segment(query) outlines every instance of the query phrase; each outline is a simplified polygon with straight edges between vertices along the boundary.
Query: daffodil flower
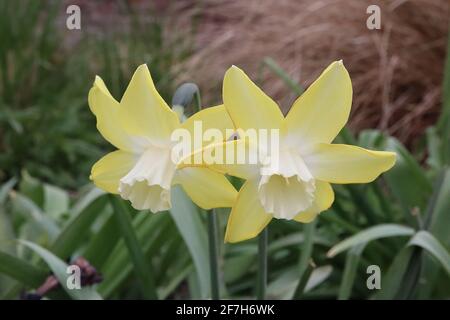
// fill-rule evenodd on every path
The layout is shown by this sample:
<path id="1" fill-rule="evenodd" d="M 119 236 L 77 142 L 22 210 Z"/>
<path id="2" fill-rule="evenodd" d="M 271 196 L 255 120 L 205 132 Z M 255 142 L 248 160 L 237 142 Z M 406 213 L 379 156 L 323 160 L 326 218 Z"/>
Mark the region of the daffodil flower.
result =
<path id="1" fill-rule="evenodd" d="M 225 238 L 226 242 L 237 242 L 257 236 L 273 218 L 292 220 L 305 223 L 313 221 L 318 214 L 331 206 L 334 200 L 334 193 L 330 184 L 367 183 L 372 181 L 395 164 L 396 153 L 368 150 L 355 146 L 331 143 L 346 123 L 349 117 L 352 99 L 352 84 L 348 73 L 341 60 L 331 64 L 320 76 L 294 103 L 288 114 L 285 118 L 277 104 L 253 83 L 244 72 L 235 66 L 231 67 L 225 74 L 223 86 L 223 96 L 224 104 L 236 128 L 244 132 L 249 129 L 278 129 L 280 134 L 277 164 L 261 161 L 255 164 L 217 163 L 200 165 L 247 180 L 239 192 L 229 218 Z M 226 142 L 220 146 L 210 146 L 200 152 L 207 152 L 210 148 L 244 145 L 248 153 L 257 152 L 268 152 L 257 145 L 249 143 L 244 135 L 240 140 Z"/>
<path id="2" fill-rule="evenodd" d="M 90 177 L 98 187 L 110 193 L 119 194 L 124 199 L 130 200 L 133 207 L 139 210 L 149 209 L 153 212 L 171 209 L 170 190 L 173 185 L 180 184 L 195 203 L 205 209 L 220 207 L 231 207 L 238 193 L 224 176 L 207 168 L 192 168 L 176 169 L 177 163 L 173 161 L 171 153 L 176 141 L 172 141 L 171 136 L 175 129 L 183 128 L 192 133 L 195 121 L 202 121 L 203 127 L 224 130 L 233 126 L 224 106 L 220 106 L 203 109 L 181 124 L 176 112 L 172 111 L 156 90 L 149 71 L 146 65 L 141 65 L 134 74 L 120 102 L 116 101 L 109 92 L 101 78 L 97 76 L 89 95 L 89 105 L 97 120 L 97 127 L 103 137 L 118 149 L 101 158 L 93 167 Z"/>

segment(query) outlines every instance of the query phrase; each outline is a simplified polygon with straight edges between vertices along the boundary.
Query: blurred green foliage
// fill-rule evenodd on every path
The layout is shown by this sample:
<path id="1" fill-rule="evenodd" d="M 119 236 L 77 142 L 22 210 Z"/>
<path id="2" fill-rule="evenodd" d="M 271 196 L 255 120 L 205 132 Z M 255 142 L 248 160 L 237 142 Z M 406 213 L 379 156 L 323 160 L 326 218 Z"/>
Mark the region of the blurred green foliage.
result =
<path id="1" fill-rule="evenodd" d="M 109 147 L 100 136 L 95 126 L 95 120 L 87 105 L 87 95 L 96 74 L 101 75 L 115 97 L 119 99 L 136 67 L 143 63 L 149 64 L 158 89 L 166 99 L 173 88 L 171 68 L 175 61 L 180 61 L 187 52 L 182 41 L 175 39 L 177 50 L 173 50 L 172 45 L 163 39 L 161 23 L 156 17 L 150 21 L 141 19 L 125 2 L 118 2 L 120 11 L 129 18 L 130 30 L 126 32 L 118 28 L 112 32 L 105 27 L 100 31 L 91 31 L 83 16 L 81 30 L 68 31 L 65 26 L 65 8 L 59 1 L 0 0 L 0 106 L 0 181 L 19 174 L 23 167 L 35 176 L 63 187 L 75 188 L 87 182 L 88 173 L 92 165 Z"/>

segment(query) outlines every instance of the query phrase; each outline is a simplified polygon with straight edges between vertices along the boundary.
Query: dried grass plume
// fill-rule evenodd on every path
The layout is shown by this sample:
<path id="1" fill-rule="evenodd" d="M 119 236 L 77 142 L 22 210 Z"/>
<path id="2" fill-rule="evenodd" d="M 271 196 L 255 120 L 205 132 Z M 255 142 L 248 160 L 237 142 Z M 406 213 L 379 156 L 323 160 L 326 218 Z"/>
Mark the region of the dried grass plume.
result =
<path id="1" fill-rule="evenodd" d="M 285 69 L 295 79 L 305 86 L 309 85 L 332 60 L 343 59 L 351 75 L 354 87 L 354 99 L 350 125 L 355 130 L 366 128 L 380 128 L 406 142 L 410 142 L 416 137 L 420 136 L 428 125 L 433 124 L 439 115 L 441 100 L 441 86 L 450 13 L 450 2 L 446 0 L 391 0 L 387 1 L 359 0 L 279 0 L 275 1 L 263 0 L 211 0 L 203 2 L 184 0 L 175 3 L 176 21 L 172 26 L 178 30 L 187 30 L 194 18 L 194 55 L 178 67 L 188 71 L 179 81 L 190 80 L 198 83 L 209 103 L 217 103 L 223 75 L 226 69 L 233 64 L 243 67 L 253 79 L 257 78 L 259 66 L 264 57 L 271 57 Z M 260 77 L 264 90 L 280 103 L 285 112 L 295 97 L 279 79 L 266 70 Z M 366 26 L 367 8 L 372 3 L 381 7 L 381 30 L 369 30 Z"/>

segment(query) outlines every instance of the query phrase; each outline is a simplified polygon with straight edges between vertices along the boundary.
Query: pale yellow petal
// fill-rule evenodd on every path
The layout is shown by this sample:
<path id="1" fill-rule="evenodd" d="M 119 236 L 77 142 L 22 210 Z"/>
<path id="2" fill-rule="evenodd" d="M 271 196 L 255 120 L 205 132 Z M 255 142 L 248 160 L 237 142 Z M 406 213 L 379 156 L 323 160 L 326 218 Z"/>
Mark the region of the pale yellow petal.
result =
<path id="1" fill-rule="evenodd" d="M 271 220 L 272 216 L 265 212 L 259 201 L 257 193 L 257 184 L 253 181 L 247 181 L 240 190 L 235 204 L 232 209 L 229 217 L 224 241 L 232 243 L 242 241 L 256 237 L 268 224 Z"/>
<path id="2" fill-rule="evenodd" d="M 284 118 L 277 104 L 250 80 L 248 76 L 240 69 L 233 65 L 225 74 L 223 85 L 223 98 L 225 106 L 236 128 L 240 128 L 245 130 L 250 129 L 268 129 L 275 128 L 279 129 Z"/>
<path id="3" fill-rule="evenodd" d="M 303 148 L 316 143 L 331 143 L 347 122 L 350 112 L 352 100 L 352 86 L 350 77 L 341 60 L 332 63 L 309 87 L 294 103 L 285 120 L 284 127 L 285 133 L 289 144 Z"/>
<path id="4" fill-rule="evenodd" d="M 312 209 L 308 209 L 296 215 L 293 220 L 303 223 L 309 223 L 313 221 L 317 217 L 320 212 L 316 211 Z"/>
<path id="5" fill-rule="evenodd" d="M 90 178 L 96 186 L 110 193 L 118 194 L 120 179 L 126 175 L 131 170 L 138 160 L 137 156 L 131 153 L 119 150 L 110 153 L 101 158 L 98 162 L 96 162 L 92 168 Z"/>
<path id="6" fill-rule="evenodd" d="M 195 203 L 200 207 L 204 209 L 208 209 L 226 207 L 232 207 L 237 196 L 237 191 L 225 176 L 206 168 L 183 168 L 185 169 L 178 170 L 173 182 L 181 184 L 185 191 L 193 201 Z"/>
<path id="7" fill-rule="evenodd" d="M 126 130 L 130 133 L 134 135 L 147 137 L 153 145 L 161 146 L 165 145 L 169 142 L 173 130 L 179 127 L 179 120 L 177 114 L 172 110 L 169 107 L 159 94 L 155 87 L 149 71 L 146 65 L 141 65 L 136 70 L 131 80 L 121 101 L 121 107 L 119 111 L 119 116 Z"/>
<path id="8" fill-rule="evenodd" d="M 93 86 L 89 92 L 88 99 L 89 106 L 91 110 L 96 117 L 98 130 L 106 140 L 119 149 L 127 151 L 135 150 L 132 139 L 122 126 L 118 115 L 120 107 L 118 102 L 113 98 L 100 77 L 96 76 Z"/>
<path id="9" fill-rule="evenodd" d="M 330 184 L 326 182 L 316 180 L 316 189 L 314 195 L 314 199 L 313 203 L 311 207 L 304 211 L 299 213 L 293 220 L 304 223 L 308 223 L 314 220 L 317 215 L 321 212 L 330 208 L 334 200 L 334 193 L 332 188 Z"/>
<path id="10" fill-rule="evenodd" d="M 307 166 L 314 178 L 332 183 L 342 184 L 351 183 L 367 183 L 372 181 L 377 178 L 380 174 L 390 169 L 395 164 L 396 154 L 392 152 L 378 151 L 374 151 L 365 149 L 355 146 L 340 144 L 318 144 L 312 149 L 310 154 L 304 156 L 304 160 Z"/>
<path id="11" fill-rule="evenodd" d="M 190 117 L 183 123 L 182 123 L 181 127 L 189 131 L 192 137 L 197 133 L 198 136 L 199 124 L 201 129 L 200 133 L 204 133 L 208 130 L 216 130 L 221 133 L 223 138 L 222 141 L 226 140 L 232 135 L 234 128 L 233 123 L 230 117 L 223 104 L 218 106 L 210 107 L 202 110 L 196 113 Z M 207 141 L 203 141 L 202 146 L 212 143 Z M 199 138 L 202 138 L 201 134 Z M 197 128 L 197 132 L 196 131 L 195 128 Z"/>
<path id="12" fill-rule="evenodd" d="M 197 167 L 208 168 L 217 172 L 245 179 L 250 179 L 259 175 L 259 171 L 260 165 L 258 161 L 258 157 L 256 148 L 252 148 L 246 140 L 238 139 L 240 140 L 233 140 L 222 143 L 211 144 L 193 153 L 181 160 L 178 165 L 178 169 L 189 167 Z"/>

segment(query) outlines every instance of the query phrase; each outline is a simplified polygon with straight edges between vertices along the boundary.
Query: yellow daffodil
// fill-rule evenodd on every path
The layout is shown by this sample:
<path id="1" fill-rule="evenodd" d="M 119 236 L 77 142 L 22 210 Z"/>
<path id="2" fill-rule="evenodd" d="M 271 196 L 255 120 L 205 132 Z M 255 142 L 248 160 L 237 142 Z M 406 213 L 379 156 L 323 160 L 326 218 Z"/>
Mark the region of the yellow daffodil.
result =
<path id="1" fill-rule="evenodd" d="M 89 105 L 97 120 L 97 128 L 106 140 L 119 149 L 106 155 L 93 166 L 90 178 L 100 188 L 108 192 L 118 194 L 123 198 L 131 201 L 133 207 L 140 210 L 149 209 L 153 212 L 163 211 L 171 208 L 170 194 L 171 186 L 179 183 L 195 203 L 205 209 L 220 207 L 231 207 L 238 193 L 224 176 L 207 168 L 190 168 L 178 169 L 171 155 L 175 142 L 170 138 L 175 129 L 183 128 L 192 133 L 195 121 L 201 121 L 204 128 L 215 128 L 221 130 L 232 127 L 232 123 L 223 105 L 204 109 L 181 124 L 175 111 L 171 110 L 156 90 L 149 71 L 146 65 L 141 65 L 134 74 L 120 102 L 116 101 L 109 92 L 101 78 L 97 76 L 89 95 Z"/>
<path id="2" fill-rule="evenodd" d="M 262 148 L 247 141 L 245 131 L 251 129 L 279 130 L 279 144 L 276 164 L 272 160 L 260 161 L 255 164 L 218 163 L 208 164 L 202 163 L 199 167 L 206 166 L 220 172 L 247 179 L 239 193 L 230 215 L 225 238 L 229 242 L 237 242 L 254 237 L 260 233 L 273 218 L 293 220 L 305 223 L 311 222 L 320 212 L 329 208 L 334 200 L 334 193 L 330 184 L 367 183 L 372 181 L 395 164 L 396 153 L 368 150 L 355 146 L 331 143 L 347 122 L 351 108 L 352 96 L 352 84 L 348 73 L 341 60 L 331 64 L 320 76 L 294 103 L 288 114 L 285 118 L 277 104 L 253 83 L 243 71 L 233 65 L 225 74 L 223 86 L 223 96 L 224 104 L 235 126 L 242 132 L 241 139 L 207 147 L 200 152 L 207 153 L 213 148 L 234 147 L 244 146 L 248 153 L 267 153 L 271 147 Z M 191 165 L 183 162 L 180 167 Z"/>

